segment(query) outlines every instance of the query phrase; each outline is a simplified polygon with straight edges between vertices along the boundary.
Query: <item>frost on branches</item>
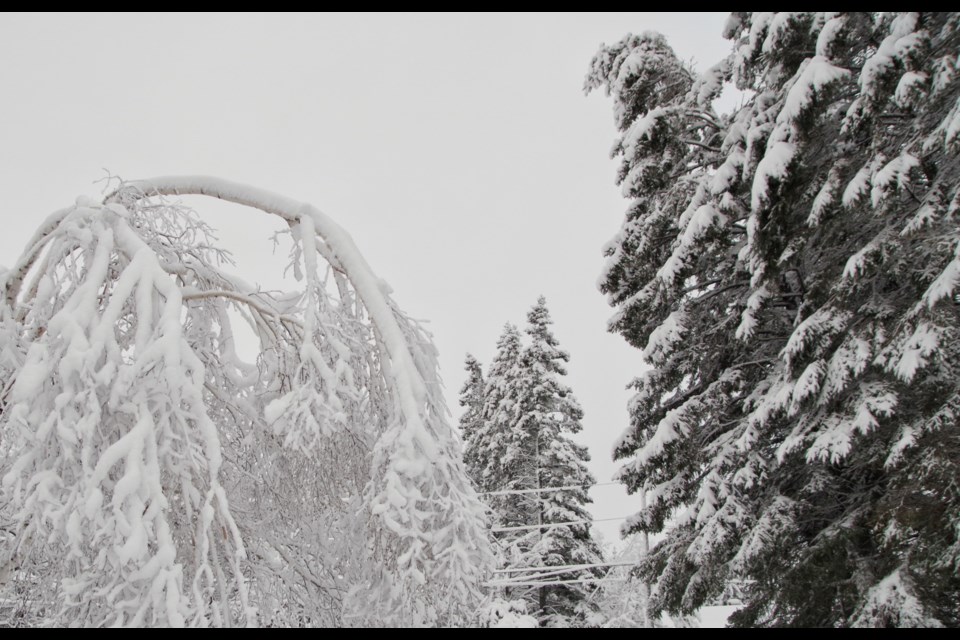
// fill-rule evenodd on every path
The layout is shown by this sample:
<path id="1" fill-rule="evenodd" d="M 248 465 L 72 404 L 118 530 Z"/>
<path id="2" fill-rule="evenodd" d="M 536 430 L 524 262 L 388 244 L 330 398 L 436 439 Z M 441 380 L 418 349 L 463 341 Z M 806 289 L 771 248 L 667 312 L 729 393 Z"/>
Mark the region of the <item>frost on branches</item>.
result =
<path id="1" fill-rule="evenodd" d="M 0 275 L 4 299 L 0 305 L 0 457 L 3 499 L 0 503 L 0 599 L 7 624 L 158 626 L 463 624 L 472 621 L 482 598 L 478 588 L 491 561 L 482 506 L 465 476 L 457 438 L 447 424 L 437 374 L 436 352 L 427 333 L 400 311 L 343 230 L 317 209 L 267 192 L 215 179 L 188 177 L 125 183 L 101 204 L 84 198 L 45 220 L 18 263 Z M 222 268 L 230 256 L 213 245 L 210 231 L 195 213 L 170 197 L 197 193 L 257 208 L 285 220 L 293 240 L 292 265 L 303 290 L 285 295 L 255 290 Z M 233 318 L 243 317 L 258 341 L 257 362 L 245 362 L 236 354 Z"/>
<path id="2" fill-rule="evenodd" d="M 629 520 L 625 531 L 670 531 L 641 568 L 654 583 L 652 609 L 690 613 L 721 592 L 729 579 L 747 579 L 748 603 L 731 619 L 736 625 L 855 626 L 960 625 L 960 279 L 960 20 L 955 13 L 739 13 L 731 15 L 723 35 L 733 42 L 732 54 L 701 76 L 680 63 L 661 35 L 646 33 L 600 49 L 586 80 L 586 90 L 602 88 L 613 98 L 622 191 L 631 201 L 622 228 L 608 245 L 600 287 L 616 311 L 609 326 L 642 351 L 652 368 L 634 383 L 630 426 L 616 443 L 614 456 L 624 461 L 618 475 L 631 491 L 646 491 L 649 505 Z M 727 83 L 745 91 L 745 105 L 730 114 L 717 114 L 712 105 Z"/>

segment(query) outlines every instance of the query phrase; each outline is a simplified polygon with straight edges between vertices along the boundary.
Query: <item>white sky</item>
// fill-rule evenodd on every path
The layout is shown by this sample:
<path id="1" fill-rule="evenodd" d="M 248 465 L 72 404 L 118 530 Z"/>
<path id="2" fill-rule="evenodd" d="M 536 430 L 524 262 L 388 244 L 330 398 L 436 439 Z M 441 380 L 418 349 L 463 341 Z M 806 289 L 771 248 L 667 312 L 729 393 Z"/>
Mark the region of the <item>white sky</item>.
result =
<path id="1" fill-rule="evenodd" d="M 581 441 L 589 445 L 598 482 L 607 482 L 616 467 L 610 460 L 611 444 L 627 425 L 625 385 L 644 368 L 638 351 L 604 329 L 611 311 L 595 286 L 602 265 L 601 246 L 616 232 L 627 204 L 614 184 L 616 164 L 607 156 L 615 135 L 611 103 L 601 93 L 584 98 L 581 88 L 590 60 L 602 42 L 613 43 L 629 32 L 661 30 L 681 57 L 703 70 L 728 53 L 729 43 L 719 36 L 726 14 L 607 14 L 537 15 L 0 15 L 0 190 L 5 204 L 0 215 L 0 264 L 11 265 L 42 218 L 83 194 L 99 196 L 104 169 L 128 179 L 174 174 L 207 174 L 247 183 L 313 203 L 348 229 L 376 272 L 390 283 L 403 310 L 431 322 L 455 424 L 464 353 L 470 351 L 488 365 L 504 322 L 521 324 L 539 294 L 546 295 L 561 346 L 571 353 L 569 383 L 586 411 Z M 279 258 L 256 258 L 269 249 L 270 222 L 232 209 L 216 218 L 224 245 L 246 258 L 246 279 L 277 287 Z M 618 485 L 594 488 L 595 518 L 623 517 L 637 508 Z M 596 524 L 609 542 L 617 538 L 618 522 Z"/>

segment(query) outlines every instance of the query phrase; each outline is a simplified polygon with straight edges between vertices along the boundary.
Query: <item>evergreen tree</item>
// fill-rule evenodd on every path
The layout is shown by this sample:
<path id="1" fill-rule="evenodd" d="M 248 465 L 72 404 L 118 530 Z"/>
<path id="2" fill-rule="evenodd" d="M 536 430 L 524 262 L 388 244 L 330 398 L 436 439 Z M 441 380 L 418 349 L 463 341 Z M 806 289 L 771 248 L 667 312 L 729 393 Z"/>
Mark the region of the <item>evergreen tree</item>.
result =
<path id="1" fill-rule="evenodd" d="M 459 426 L 464 443 L 470 442 L 473 438 L 473 434 L 479 429 L 482 423 L 482 416 L 484 400 L 484 390 L 485 382 L 482 372 L 481 364 L 469 352 L 465 359 L 465 366 L 468 376 L 461 389 L 459 403 L 465 410 L 459 421 Z M 467 462 L 467 470 L 474 466 Z M 467 453 L 465 448 L 465 462 Z"/>
<path id="2" fill-rule="evenodd" d="M 527 556 L 527 561 L 536 566 L 563 566 L 593 564 L 601 561 L 601 553 L 590 532 L 591 516 L 584 506 L 591 502 L 587 490 L 596 482 L 584 464 L 591 459 L 585 447 L 574 442 L 569 436 L 581 431 L 583 412 L 570 389 L 560 379 L 567 374 L 564 364 L 569 361 L 569 355 L 561 349 L 549 326 L 552 322 L 544 298 L 540 297 L 528 314 L 526 332 L 531 341 L 522 355 L 517 429 L 525 440 L 523 445 L 528 461 L 524 466 L 525 484 L 533 488 L 571 487 L 560 491 L 537 492 L 525 495 L 528 506 L 527 524 L 545 524 Z M 564 625 L 581 622 L 586 613 L 582 605 L 589 590 L 588 583 L 538 587 L 537 600 L 542 620 L 548 624 Z M 591 571 L 560 574 L 568 579 L 590 577 Z M 582 522 L 574 525 L 549 526 L 567 522 Z"/>
<path id="3" fill-rule="evenodd" d="M 518 402 L 521 348 L 521 338 L 517 326 L 507 323 L 497 344 L 497 351 L 489 369 L 484 387 L 480 416 L 476 426 L 466 437 L 465 454 L 467 472 L 479 491 L 483 493 L 506 491 L 528 488 L 523 482 L 522 462 L 516 426 Z M 499 526 L 514 526 L 526 524 L 519 498 L 514 495 L 494 495 L 486 498 Z"/>
<path id="4" fill-rule="evenodd" d="M 601 558 L 599 550 L 591 536 L 589 523 L 558 525 L 573 521 L 588 521 L 592 518 L 583 506 L 591 501 L 586 492 L 595 481 L 584 465 L 590 458 L 585 448 L 573 442 L 568 436 L 581 430 L 582 411 L 569 388 L 561 382 L 569 356 L 560 347 L 548 327 L 552 322 L 542 297 L 528 315 L 529 346 L 523 348 L 519 329 L 507 323 L 486 378 L 482 413 L 477 427 L 465 426 L 468 436 L 464 453 L 469 473 L 481 493 L 498 492 L 485 498 L 499 527 L 528 527 L 502 534 L 505 563 L 517 567 L 567 566 L 597 563 Z M 535 612 L 542 625 L 565 626 L 582 623 L 586 612 L 582 604 L 588 589 L 584 583 L 543 587 L 512 588 L 509 595 L 528 600 L 528 611 Z M 592 573 L 575 570 L 549 577 L 550 581 L 587 578 Z M 467 381 L 462 396 L 466 400 L 475 384 Z M 460 424 L 472 424 L 469 408 Z M 562 491 L 538 491 L 556 487 L 573 487 Z"/>
<path id="5" fill-rule="evenodd" d="M 960 155 L 960 24 L 957 14 L 736 13 L 723 32 L 734 44 L 732 54 L 700 77 L 684 67 L 658 34 L 632 35 L 596 54 L 585 89 L 604 88 L 614 99 L 622 191 L 632 201 L 621 230 L 608 245 L 600 287 L 617 310 L 609 326 L 642 351 L 653 368 L 635 381 L 629 426 L 614 448 L 628 490 L 647 492 L 648 506 L 627 522 L 630 531 L 670 532 L 640 568 L 655 584 L 651 608 L 689 613 L 720 593 L 729 577 L 748 577 L 747 605 L 731 619 L 738 625 L 809 626 L 931 626 L 960 624 L 960 448 L 960 344 L 957 287 L 960 282 Z M 711 106 L 728 82 L 747 92 L 746 104 L 730 115 L 718 115 Z"/>

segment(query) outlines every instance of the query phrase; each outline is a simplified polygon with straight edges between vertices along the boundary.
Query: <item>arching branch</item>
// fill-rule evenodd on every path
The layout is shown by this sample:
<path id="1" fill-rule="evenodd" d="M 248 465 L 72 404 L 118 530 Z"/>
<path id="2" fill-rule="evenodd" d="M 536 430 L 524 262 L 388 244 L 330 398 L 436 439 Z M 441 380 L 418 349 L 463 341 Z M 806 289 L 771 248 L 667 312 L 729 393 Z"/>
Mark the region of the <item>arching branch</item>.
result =
<path id="1" fill-rule="evenodd" d="M 137 181 L 126 184 L 106 198 L 105 203 L 122 203 L 149 196 L 192 195 L 203 195 L 255 208 L 280 217 L 292 225 L 298 225 L 302 216 L 310 216 L 317 233 L 324 242 L 334 265 L 341 266 L 370 315 L 372 321 L 390 356 L 395 382 L 402 396 L 401 404 L 404 417 L 415 434 L 424 431 L 420 411 L 425 395 L 425 382 L 412 359 L 400 328 L 384 294 L 382 281 L 376 277 L 347 232 L 328 216 L 315 207 L 272 192 L 213 177 L 201 176 L 169 176 Z M 432 442 L 422 440 L 421 445 L 432 448 Z"/>

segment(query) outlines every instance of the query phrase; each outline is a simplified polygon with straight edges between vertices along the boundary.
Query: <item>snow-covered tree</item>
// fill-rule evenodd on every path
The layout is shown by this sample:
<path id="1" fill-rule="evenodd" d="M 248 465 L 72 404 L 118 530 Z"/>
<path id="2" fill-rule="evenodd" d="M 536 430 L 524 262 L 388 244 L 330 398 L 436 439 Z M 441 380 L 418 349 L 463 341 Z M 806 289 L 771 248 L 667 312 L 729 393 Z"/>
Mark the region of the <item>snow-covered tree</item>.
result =
<path id="1" fill-rule="evenodd" d="M 585 447 L 574 442 L 569 436 L 581 432 L 583 412 L 569 387 L 562 382 L 570 356 L 561 349 L 550 329 L 552 322 L 544 298 L 540 297 L 528 314 L 526 331 L 530 341 L 522 355 L 517 429 L 526 437 L 523 448 L 528 460 L 521 478 L 528 488 L 570 487 L 561 491 L 536 492 L 529 495 L 530 506 L 527 524 L 547 524 L 539 533 L 527 556 L 527 561 L 546 567 L 596 564 L 603 558 L 590 531 L 591 516 L 584 506 L 591 502 L 587 492 L 596 481 L 585 466 L 590 457 Z M 541 614 L 549 625 L 566 625 L 581 621 L 586 612 L 580 608 L 590 587 L 588 582 L 538 587 L 538 602 Z M 569 579 L 591 577 L 593 570 L 561 575 Z M 579 522 L 572 525 L 548 526 L 567 522 Z"/>
<path id="2" fill-rule="evenodd" d="M 616 445 L 615 456 L 625 461 L 618 474 L 630 491 L 646 492 L 649 504 L 627 522 L 626 531 L 670 531 L 641 568 L 653 580 L 652 609 L 690 612 L 721 592 L 728 578 L 747 577 L 748 604 L 731 619 L 737 625 L 827 626 L 960 625 L 960 437 L 960 344 L 957 296 L 960 279 L 960 73 L 960 18 L 949 13 L 736 13 L 723 32 L 734 43 L 731 55 L 701 76 L 682 65 L 659 34 L 645 33 L 602 48 L 593 61 L 585 89 L 604 88 L 614 100 L 623 193 L 632 200 L 622 227 L 607 247 L 601 288 L 617 311 L 609 326 L 642 351 L 651 369 L 635 381 L 630 425 Z M 744 91 L 745 105 L 730 114 L 717 114 L 712 105 L 728 83 Z"/>
<path id="3" fill-rule="evenodd" d="M 518 329 L 507 324 L 487 376 L 480 425 L 465 443 L 467 466 L 480 491 L 493 494 L 485 497 L 500 528 L 517 528 L 502 534 L 506 563 L 514 567 L 569 567 L 575 565 L 591 565 L 600 561 L 600 551 L 590 533 L 590 515 L 583 506 L 591 501 L 586 492 L 595 481 L 584 464 L 590 459 L 586 449 L 568 437 L 581 430 L 582 411 L 568 386 L 561 381 L 569 355 L 560 348 L 548 325 L 553 324 L 542 297 L 528 315 L 529 345 L 523 347 Z M 587 588 L 587 582 L 536 587 L 511 587 L 509 595 L 528 599 L 528 611 L 535 612 L 541 624 L 559 626 L 582 624 L 586 612 L 581 607 Z M 581 579 L 592 575 L 591 570 L 545 570 L 551 582 Z M 562 491 L 540 490 L 566 487 Z"/>
<path id="4" fill-rule="evenodd" d="M 650 628 L 658 625 L 647 617 L 647 601 L 649 594 L 648 586 L 635 575 L 634 566 L 648 551 L 648 545 L 642 534 L 631 536 L 621 548 L 608 548 L 604 550 L 604 555 L 611 564 L 598 588 L 590 597 L 598 606 L 597 611 L 590 615 L 588 619 L 589 626 L 605 628 Z"/>
<path id="5" fill-rule="evenodd" d="M 85 198 L 45 220 L 18 262 L 2 276 L 0 445 L 2 480 L 0 563 L 0 600 L 14 587 L 44 612 L 47 624 L 169 626 L 463 624 L 474 621 L 481 599 L 480 586 L 491 561 L 483 507 L 466 478 L 458 439 L 447 423 L 430 336 L 399 310 L 344 230 L 316 208 L 258 189 L 210 178 L 184 177 L 124 183 L 101 203 Z M 257 208 L 285 221 L 292 240 L 291 264 L 303 290 L 289 295 L 259 291 L 222 268 L 229 259 L 198 215 L 172 196 L 205 195 Z M 244 318 L 259 344 L 256 363 L 244 362 L 235 351 L 234 317 Z"/>
<path id="6" fill-rule="evenodd" d="M 484 500 L 498 526 L 519 526 L 525 523 L 525 510 L 520 495 L 508 493 L 521 488 L 522 458 L 519 439 L 521 435 L 515 427 L 518 402 L 521 349 L 521 335 L 516 326 L 507 322 L 497 343 L 497 351 L 490 365 L 479 402 L 480 412 L 473 428 L 464 430 L 464 456 L 467 472 L 478 491 L 487 495 Z"/>
<path id="7" fill-rule="evenodd" d="M 480 627 L 485 628 L 537 628 L 539 624 L 537 619 L 527 613 L 526 602 L 522 600 L 505 601 L 501 599 L 492 599 L 483 609 L 480 616 Z"/>
<path id="8" fill-rule="evenodd" d="M 485 382 L 480 362 L 471 354 L 467 354 L 464 367 L 467 373 L 467 378 L 460 391 L 459 405 L 465 409 L 459 420 L 461 435 L 464 442 L 470 442 L 473 438 L 473 434 L 481 427 L 483 411 Z M 467 463 L 466 468 L 470 469 L 477 466 Z"/>

